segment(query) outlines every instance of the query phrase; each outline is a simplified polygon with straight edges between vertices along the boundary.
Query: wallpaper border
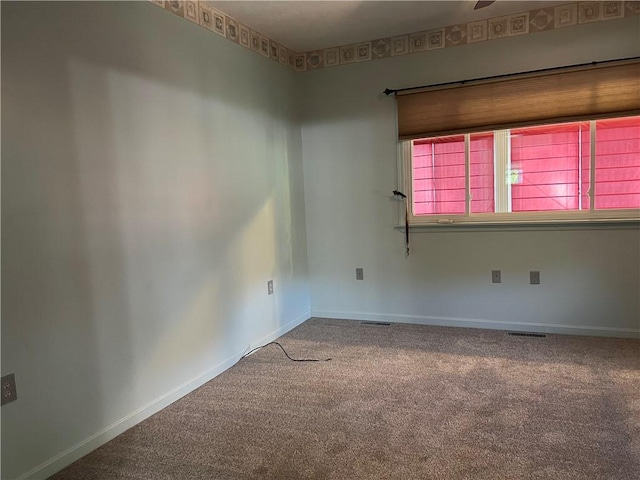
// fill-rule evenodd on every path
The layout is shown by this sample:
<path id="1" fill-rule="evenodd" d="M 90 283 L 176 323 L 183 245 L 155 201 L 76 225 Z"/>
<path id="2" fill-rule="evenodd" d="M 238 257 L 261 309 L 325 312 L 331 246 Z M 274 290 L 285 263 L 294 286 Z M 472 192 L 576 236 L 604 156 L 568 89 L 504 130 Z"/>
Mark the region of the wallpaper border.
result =
<path id="1" fill-rule="evenodd" d="M 511 15 L 484 19 L 471 22 L 440 27 L 428 30 L 306 52 L 296 52 L 245 25 L 228 15 L 199 0 L 147 0 L 179 17 L 197 24 L 224 38 L 296 71 L 308 71 L 446 48 L 570 27 L 584 24 L 640 15 L 640 1 L 590 1 L 569 3 L 554 7 L 536 9 Z"/>

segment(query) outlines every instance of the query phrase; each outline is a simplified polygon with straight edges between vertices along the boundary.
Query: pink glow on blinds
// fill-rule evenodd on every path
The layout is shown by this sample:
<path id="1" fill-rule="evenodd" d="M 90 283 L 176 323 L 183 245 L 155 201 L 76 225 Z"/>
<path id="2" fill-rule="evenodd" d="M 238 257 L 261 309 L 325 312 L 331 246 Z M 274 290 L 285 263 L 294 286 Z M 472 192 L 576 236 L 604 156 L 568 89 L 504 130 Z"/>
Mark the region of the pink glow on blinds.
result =
<path id="1" fill-rule="evenodd" d="M 595 209 L 626 208 L 640 208 L 640 117 L 629 117 L 616 119 L 602 120 L 596 122 L 596 142 Z"/>
<path id="2" fill-rule="evenodd" d="M 588 202 L 584 204 L 585 194 L 581 195 L 581 187 L 589 186 L 588 177 L 584 178 L 585 168 L 588 168 L 588 148 L 584 151 L 589 142 L 583 139 L 589 134 L 589 125 L 585 121 L 576 123 L 517 129 L 511 130 L 511 172 L 506 176 L 511 184 L 512 212 L 537 211 L 578 210 L 589 208 Z"/>
<path id="3" fill-rule="evenodd" d="M 465 151 L 464 136 L 454 136 L 414 141 L 413 147 L 413 215 L 448 214 L 465 214 Z"/>
<path id="4" fill-rule="evenodd" d="M 493 133 L 483 133 L 470 135 L 470 173 L 471 213 L 491 213 L 495 211 L 494 178 L 494 138 Z"/>

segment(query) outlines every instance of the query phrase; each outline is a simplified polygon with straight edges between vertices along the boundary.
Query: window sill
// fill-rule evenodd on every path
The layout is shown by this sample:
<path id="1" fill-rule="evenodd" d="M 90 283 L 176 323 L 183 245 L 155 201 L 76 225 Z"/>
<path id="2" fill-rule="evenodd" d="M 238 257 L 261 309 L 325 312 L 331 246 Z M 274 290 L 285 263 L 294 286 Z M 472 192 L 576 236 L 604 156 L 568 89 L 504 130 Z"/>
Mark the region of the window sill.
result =
<path id="1" fill-rule="evenodd" d="M 414 223 L 409 225 L 409 230 L 413 232 L 459 232 L 482 231 L 551 231 L 574 230 L 640 230 L 640 218 L 634 219 L 592 219 L 588 220 L 558 221 L 547 220 L 541 221 L 534 221 L 528 220 L 471 222 L 462 220 L 451 223 Z M 393 228 L 401 231 L 405 231 L 405 225 L 397 225 Z"/>

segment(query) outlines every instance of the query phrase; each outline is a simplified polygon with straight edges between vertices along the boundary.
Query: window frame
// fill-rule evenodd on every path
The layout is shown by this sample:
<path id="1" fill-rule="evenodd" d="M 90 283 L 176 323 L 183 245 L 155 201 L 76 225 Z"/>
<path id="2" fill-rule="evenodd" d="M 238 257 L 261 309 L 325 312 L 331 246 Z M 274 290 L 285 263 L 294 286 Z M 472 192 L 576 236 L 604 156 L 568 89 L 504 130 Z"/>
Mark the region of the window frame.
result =
<path id="1" fill-rule="evenodd" d="M 632 226 L 640 224 L 640 208 L 595 210 L 595 199 L 589 193 L 589 209 L 566 211 L 561 210 L 533 212 L 505 212 L 475 213 L 471 212 L 470 157 L 470 133 L 464 134 L 465 142 L 465 214 L 441 214 L 413 215 L 413 140 L 398 140 L 398 176 L 401 190 L 407 195 L 408 220 L 410 227 L 430 227 L 441 228 L 464 227 L 505 227 L 580 226 L 599 225 L 615 227 L 621 225 Z M 589 192 L 595 191 L 596 166 L 596 141 L 595 128 L 596 120 L 590 120 L 590 184 Z M 400 215 L 399 226 L 404 222 L 404 210 Z M 496 175 L 494 181 L 497 182 L 501 179 Z M 497 130 L 493 133 L 499 132 L 506 132 L 506 130 Z M 494 156 L 494 167 L 496 162 Z"/>

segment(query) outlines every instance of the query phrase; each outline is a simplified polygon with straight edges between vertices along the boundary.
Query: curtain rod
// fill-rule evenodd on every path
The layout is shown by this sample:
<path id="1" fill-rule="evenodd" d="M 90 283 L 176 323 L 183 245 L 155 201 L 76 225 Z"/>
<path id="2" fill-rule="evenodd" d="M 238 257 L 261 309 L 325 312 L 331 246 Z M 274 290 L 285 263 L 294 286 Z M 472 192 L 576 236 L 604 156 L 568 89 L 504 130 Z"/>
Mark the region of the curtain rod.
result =
<path id="1" fill-rule="evenodd" d="M 553 67 L 535 70 L 484 77 L 477 78 L 459 81 L 455 81 L 435 84 L 397 89 L 393 89 L 387 88 L 382 92 L 386 95 L 395 94 L 406 91 L 454 85 L 463 85 L 467 83 L 475 82 L 498 79 L 503 79 L 515 76 L 533 74 L 538 74 L 546 72 L 568 69 L 599 65 L 617 62 L 633 61 L 640 60 L 640 56 L 626 58 L 593 62 L 559 67 Z"/>

